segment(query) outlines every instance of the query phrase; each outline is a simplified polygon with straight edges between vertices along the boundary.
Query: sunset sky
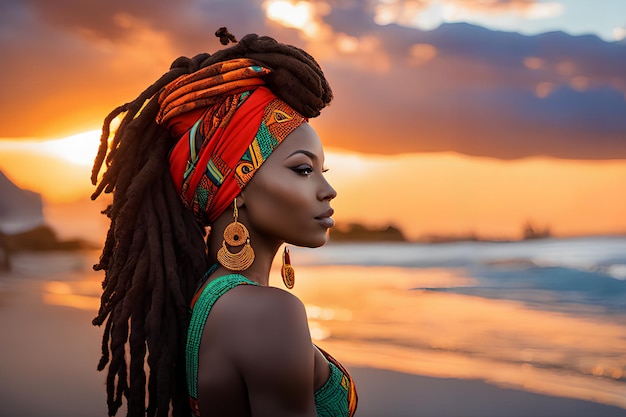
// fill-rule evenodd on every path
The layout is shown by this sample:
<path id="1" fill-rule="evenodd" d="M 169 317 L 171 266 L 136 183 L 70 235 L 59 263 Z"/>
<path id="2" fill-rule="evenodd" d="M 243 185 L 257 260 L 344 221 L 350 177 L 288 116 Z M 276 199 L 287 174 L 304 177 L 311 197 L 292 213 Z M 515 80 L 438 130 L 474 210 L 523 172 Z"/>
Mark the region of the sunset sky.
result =
<path id="1" fill-rule="evenodd" d="M 414 238 L 430 233 L 465 234 L 473 232 L 492 237 L 517 237 L 528 220 L 539 227 L 550 227 L 556 235 L 626 232 L 626 2 L 619 0 L 588 1 L 584 0 L 537 1 L 529 0 L 366 0 L 272 1 L 236 0 L 167 2 L 147 0 L 78 1 L 8 0 L 0 1 L 0 51 L 3 62 L 0 83 L 0 168 L 18 185 L 41 193 L 49 204 L 60 204 L 89 195 L 89 162 L 93 155 L 102 118 L 114 107 L 131 100 L 165 71 L 177 56 L 216 51 L 220 46 L 212 32 L 225 25 L 238 37 L 255 31 L 304 48 L 318 58 L 335 92 L 335 101 L 313 123 L 327 147 L 328 175 L 340 194 L 334 205 L 338 223 L 357 221 L 375 225 L 396 224 Z"/>

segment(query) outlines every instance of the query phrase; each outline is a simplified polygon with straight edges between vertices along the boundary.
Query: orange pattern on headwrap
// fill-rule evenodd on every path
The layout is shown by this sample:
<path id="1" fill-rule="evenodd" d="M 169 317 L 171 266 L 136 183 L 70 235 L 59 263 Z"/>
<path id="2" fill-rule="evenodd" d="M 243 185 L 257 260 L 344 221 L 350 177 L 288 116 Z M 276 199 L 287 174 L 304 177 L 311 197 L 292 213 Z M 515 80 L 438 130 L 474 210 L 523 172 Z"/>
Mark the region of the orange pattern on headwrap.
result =
<path id="1" fill-rule="evenodd" d="M 221 100 L 224 95 L 250 90 L 255 86 L 265 84 L 262 78 L 272 71 L 257 61 L 245 58 L 238 58 L 232 60 L 219 62 L 199 70 L 193 73 L 179 77 L 165 87 L 159 98 L 160 110 L 157 116 L 157 123 L 164 124 L 170 119 L 186 112 L 201 108 L 207 107 Z"/>
<path id="2" fill-rule="evenodd" d="M 201 224 L 211 224 L 228 206 L 250 180 L 261 165 L 279 144 L 306 119 L 277 97 L 266 87 L 257 87 L 265 82 L 260 77 L 272 71 L 249 59 L 236 59 L 215 64 L 188 76 L 180 77 L 165 88 L 160 98 L 161 109 L 157 121 L 166 125 L 174 137 L 181 137 L 170 153 L 170 169 L 176 188 L 186 206 L 192 209 Z"/>

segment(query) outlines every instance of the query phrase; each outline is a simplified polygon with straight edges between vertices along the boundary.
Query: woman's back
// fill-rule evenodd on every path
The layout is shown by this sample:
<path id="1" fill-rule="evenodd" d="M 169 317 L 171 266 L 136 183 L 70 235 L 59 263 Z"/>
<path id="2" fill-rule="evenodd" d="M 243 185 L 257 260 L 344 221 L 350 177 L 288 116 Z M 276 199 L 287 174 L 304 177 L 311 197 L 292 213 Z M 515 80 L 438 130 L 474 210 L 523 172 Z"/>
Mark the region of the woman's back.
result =
<path id="1" fill-rule="evenodd" d="M 238 273 L 219 277 L 207 283 L 195 304 L 188 342 L 188 374 L 193 379 L 197 351 L 197 394 L 199 415 L 260 416 L 295 416 L 320 415 L 320 409 L 348 408 L 348 391 L 337 382 L 335 387 L 328 386 L 332 366 L 323 354 L 312 345 L 303 304 L 296 297 L 285 291 L 271 287 L 259 286 Z M 316 402 L 317 414 L 311 414 L 311 400 Z M 332 390 L 339 390 L 342 395 L 333 395 Z M 203 333 L 197 346 L 198 332 Z M 342 374 L 333 380 L 341 381 Z M 328 404 L 329 400 L 340 404 Z"/>

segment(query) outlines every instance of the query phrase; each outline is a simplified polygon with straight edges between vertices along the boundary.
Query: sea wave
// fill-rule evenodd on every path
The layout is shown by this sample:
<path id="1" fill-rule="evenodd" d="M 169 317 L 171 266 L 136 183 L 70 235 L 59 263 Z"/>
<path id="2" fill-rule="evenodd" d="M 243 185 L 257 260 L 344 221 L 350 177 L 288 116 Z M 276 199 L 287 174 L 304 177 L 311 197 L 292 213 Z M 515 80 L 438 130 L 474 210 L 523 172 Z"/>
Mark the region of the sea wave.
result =
<path id="1" fill-rule="evenodd" d="M 333 244 L 315 250 L 295 248 L 291 257 L 301 265 L 353 265 L 373 267 L 396 267 L 412 269 L 444 268 L 473 279 L 470 285 L 439 287 L 416 287 L 412 289 L 454 293 L 492 299 L 503 299 L 523 302 L 535 308 L 570 312 L 587 311 L 586 307 L 601 307 L 602 311 L 617 314 L 626 312 L 626 236 L 592 237 L 570 239 L 544 239 L 513 242 L 457 242 L 434 244 L 413 243 Z"/>

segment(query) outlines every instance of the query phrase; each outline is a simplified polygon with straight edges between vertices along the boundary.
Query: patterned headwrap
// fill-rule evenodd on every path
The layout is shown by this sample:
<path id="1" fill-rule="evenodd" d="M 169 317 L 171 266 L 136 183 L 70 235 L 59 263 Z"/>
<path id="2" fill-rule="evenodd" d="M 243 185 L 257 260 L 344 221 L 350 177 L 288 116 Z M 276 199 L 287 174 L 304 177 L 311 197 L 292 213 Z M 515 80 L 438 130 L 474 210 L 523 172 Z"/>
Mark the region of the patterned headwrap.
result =
<path id="1" fill-rule="evenodd" d="M 265 87 L 263 77 L 271 73 L 271 69 L 251 59 L 241 58 L 213 64 L 194 73 L 180 77 L 166 86 L 159 98 L 160 109 L 156 122 L 167 126 L 174 138 L 180 138 L 172 150 L 169 159 L 171 172 L 175 186 L 185 205 L 192 210 L 201 224 L 208 225 L 214 222 L 248 183 L 261 165 L 287 136 L 307 120 Z"/>

